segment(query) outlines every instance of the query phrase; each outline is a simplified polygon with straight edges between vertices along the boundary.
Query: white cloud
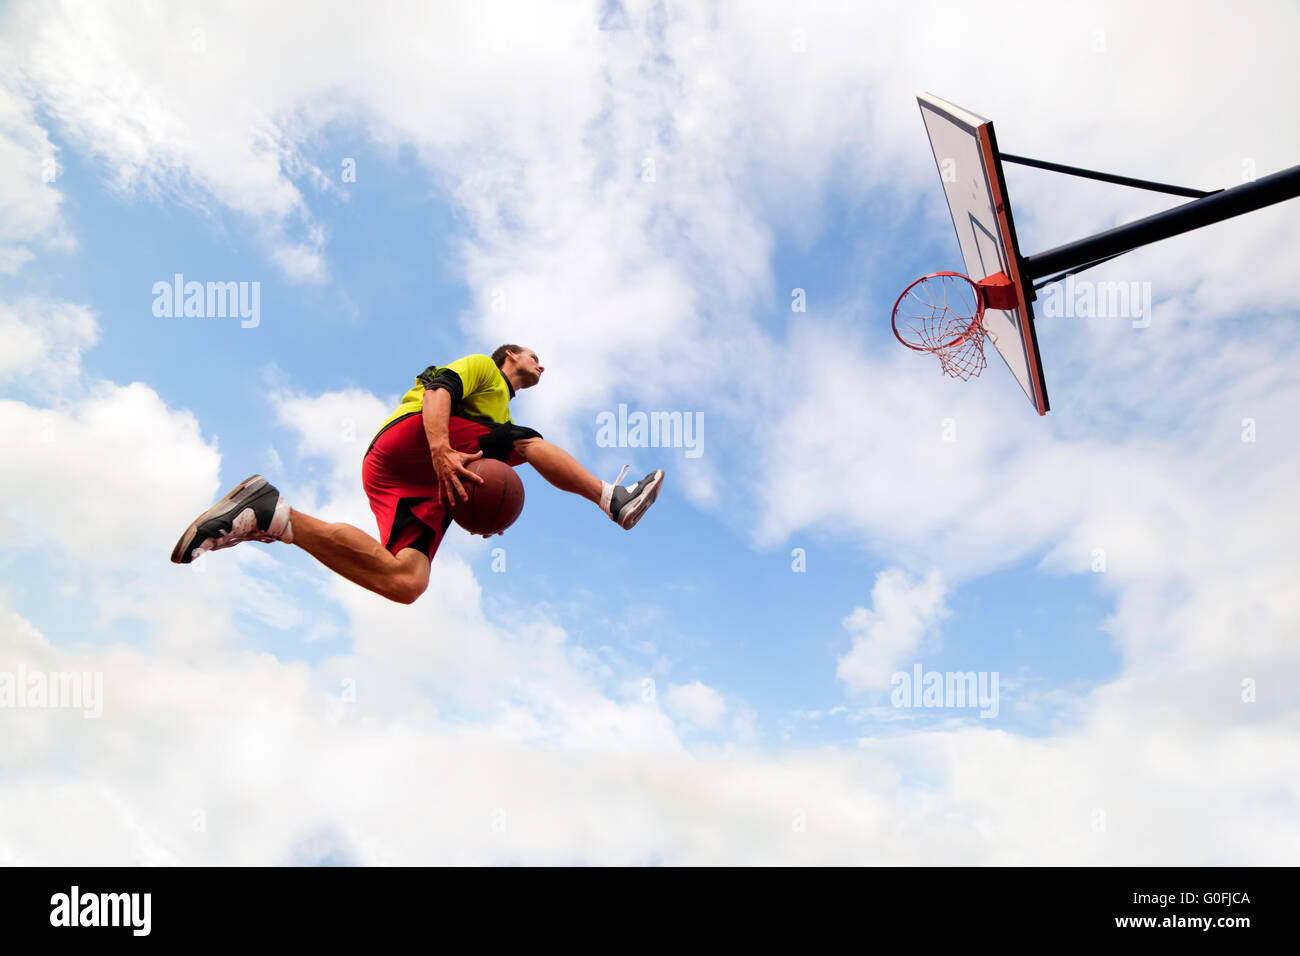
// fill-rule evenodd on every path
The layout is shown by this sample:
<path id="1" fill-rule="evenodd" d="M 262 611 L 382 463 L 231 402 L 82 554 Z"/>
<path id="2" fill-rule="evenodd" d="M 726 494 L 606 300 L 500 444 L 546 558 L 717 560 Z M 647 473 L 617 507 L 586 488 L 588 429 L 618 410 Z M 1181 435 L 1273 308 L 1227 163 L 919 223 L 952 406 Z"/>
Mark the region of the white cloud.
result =
<path id="1" fill-rule="evenodd" d="M 73 559 L 121 569 L 168 555 L 176 537 L 194 517 L 196 501 L 209 502 L 218 497 L 217 452 L 201 436 L 193 415 L 167 408 L 154 390 L 140 382 L 125 386 L 81 382 L 77 403 L 61 407 L 40 407 L 13 400 L 0 400 L 0 494 L 5 502 L 0 511 L 7 547 L 17 550 L 60 549 Z M 56 355 L 45 372 L 62 367 L 63 357 Z M 54 316 L 80 313 L 54 308 Z"/>
<path id="2" fill-rule="evenodd" d="M 679 718 L 701 727 L 712 728 L 719 726 L 727 710 L 725 699 L 718 691 L 697 680 L 683 685 L 671 685 L 663 695 L 665 706 Z"/>
<path id="3" fill-rule="evenodd" d="M 120 191 L 202 204 L 213 200 L 248 218 L 290 279 L 321 281 L 327 274 L 302 195 L 282 170 L 293 145 L 285 142 L 274 118 L 280 107 L 252 94 L 246 83 L 256 82 L 239 58 L 250 53 L 243 30 L 229 31 L 229 24 L 195 18 L 175 7 L 139 8 L 133 16 L 94 4 L 71 3 L 64 6 L 18 5 L 5 13 L 7 75 L 23 84 L 59 122 L 61 130 L 78 148 L 103 160 L 106 177 Z"/>
<path id="4" fill-rule="evenodd" d="M 919 583 L 910 585 L 902 569 L 891 569 L 878 574 L 872 592 L 873 608 L 856 607 L 843 624 L 854 635 L 850 652 L 838 659 L 836 675 L 853 692 L 887 689 L 892 674 L 915 656 L 925 635 L 948 613 L 944 603 L 944 585 L 940 572 L 933 570 Z"/>
<path id="5" fill-rule="evenodd" d="M 82 353 L 97 342 L 100 330 L 94 316 L 86 308 L 63 302 L 28 298 L 15 302 L 0 301 L 0 335 L 6 346 L 0 354 L 0 382 L 15 388 L 29 387 L 65 395 L 77 391 Z"/>
<path id="6" fill-rule="evenodd" d="M 71 251 L 75 244 L 62 218 L 61 207 L 63 198 L 58 186 L 61 170 L 57 151 L 43 128 L 36 122 L 31 104 L 12 88 L 0 84 L 0 167 L 8 172 L 0 181 L 0 275 L 16 273 L 36 255 L 32 248 Z"/>

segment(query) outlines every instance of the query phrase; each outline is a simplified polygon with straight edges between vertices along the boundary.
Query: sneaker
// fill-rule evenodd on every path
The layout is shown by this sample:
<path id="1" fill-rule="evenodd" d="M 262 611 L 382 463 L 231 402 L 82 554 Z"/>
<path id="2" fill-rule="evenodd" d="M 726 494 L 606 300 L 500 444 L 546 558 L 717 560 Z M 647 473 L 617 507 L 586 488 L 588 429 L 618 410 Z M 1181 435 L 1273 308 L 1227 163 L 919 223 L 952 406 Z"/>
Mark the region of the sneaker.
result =
<path id="1" fill-rule="evenodd" d="M 230 547 L 247 540 L 292 542 L 290 507 L 277 490 L 260 475 L 253 475 L 243 481 L 193 522 L 178 541 L 171 555 L 172 563 L 187 564 L 203 552 Z"/>
<path id="2" fill-rule="evenodd" d="M 664 475 L 663 470 L 656 470 L 627 489 L 618 485 L 630 466 L 625 465 L 613 483 L 604 482 L 600 503 L 601 510 L 623 528 L 630 529 L 636 524 L 656 499 L 662 486 Z"/>

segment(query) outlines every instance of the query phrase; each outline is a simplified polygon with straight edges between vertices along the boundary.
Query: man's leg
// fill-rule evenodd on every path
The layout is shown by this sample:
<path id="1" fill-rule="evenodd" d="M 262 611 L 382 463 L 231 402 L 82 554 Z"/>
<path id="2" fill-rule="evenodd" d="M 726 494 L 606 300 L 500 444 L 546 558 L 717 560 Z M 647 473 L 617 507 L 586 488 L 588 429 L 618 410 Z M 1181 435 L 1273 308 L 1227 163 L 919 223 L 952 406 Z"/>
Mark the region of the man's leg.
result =
<path id="1" fill-rule="evenodd" d="M 514 443 L 515 450 L 545 478 L 557 488 L 582 496 L 595 503 L 600 504 L 603 482 L 588 471 L 563 448 L 540 438 L 520 439 Z"/>
<path id="2" fill-rule="evenodd" d="M 405 604 L 413 603 L 427 588 L 430 572 L 430 564 L 427 555 L 414 548 L 404 548 L 395 556 L 387 551 L 377 540 L 354 526 L 344 523 L 328 523 L 291 508 L 293 543 L 300 546 L 328 568 L 359 585 L 388 599 Z"/>
<path id="3" fill-rule="evenodd" d="M 541 438 L 530 438 L 514 441 L 514 450 L 555 487 L 584 497 L 596 504 L 609 517 L 626 530 L 635 525 L 656 499 L 662 486 L 664 475 L 662 470 L 655 471 L 628 488 L 619 487 L 617 483 L 626 471 L 626 466 L 614 483 L 605 482 L 595 477 L 562 448 Z"/>
<path id="4" fill-rule="evenodd" d="M 396 602 L 411 603 L 426 589 L 429 576 L 428 555 L 412 548 L 401 548 L 396 558 L 373 538 L 351 525 L 327 523 L 291 508 L 276 488 L 259 475 L 248 477 L 192 522 L 177 542 L 170 559 L 175 563 L 188 564 L 206 552 L 228 548 L 249 540 L 298 544 L 329 568 L 364 587 Z"/>

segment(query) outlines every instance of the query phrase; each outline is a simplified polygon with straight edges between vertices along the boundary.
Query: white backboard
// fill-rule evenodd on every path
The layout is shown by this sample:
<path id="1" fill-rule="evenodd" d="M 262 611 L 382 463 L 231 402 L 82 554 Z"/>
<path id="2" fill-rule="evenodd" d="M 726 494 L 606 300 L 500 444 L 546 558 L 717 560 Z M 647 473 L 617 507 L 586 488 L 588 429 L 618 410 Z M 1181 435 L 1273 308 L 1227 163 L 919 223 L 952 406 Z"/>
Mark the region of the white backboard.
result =
<path id="1" fill-rule="evenodd" d="M 986 310 L 984 322 L 995 347 L 1040 415 L 1049 409 L 1034 325 L 1032 287 L 1023 279 L 1012 214 L 991 122 L 931 95 L 920 94 L 918 101 L 951 213 L 967 275 L 975 282 L 1000 272 L 1008 276 L 1018 291 L 1019 307 L 1011 310 Z"/>

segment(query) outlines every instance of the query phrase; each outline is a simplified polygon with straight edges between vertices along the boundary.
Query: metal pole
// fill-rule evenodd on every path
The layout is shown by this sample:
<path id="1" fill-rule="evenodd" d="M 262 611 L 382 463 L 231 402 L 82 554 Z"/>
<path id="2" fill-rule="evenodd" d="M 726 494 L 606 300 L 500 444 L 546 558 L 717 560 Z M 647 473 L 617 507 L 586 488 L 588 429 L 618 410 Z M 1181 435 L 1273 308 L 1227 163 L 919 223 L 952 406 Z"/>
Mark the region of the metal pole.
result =
<path id="1" fill-rule="evenodd" d="M 1022 275 L 1029 281 L 1124 253 L 1148 244 L 1300 196 L 1300 166 L 1294 166 L 1255 181 L 1230 188 L 1116 228 L 1025 258 L 1022 265 Z"/>
<path id="2" fill-rule="evenodd" d="M 1169 185 L 1128 177 L 1094 171 L 1000 152 L 999 158 L 1003 161 L 1115 184 L 1123 185 L 1192 198 L 1201 198 L 1223 190 L 1207 191 Z"/>

